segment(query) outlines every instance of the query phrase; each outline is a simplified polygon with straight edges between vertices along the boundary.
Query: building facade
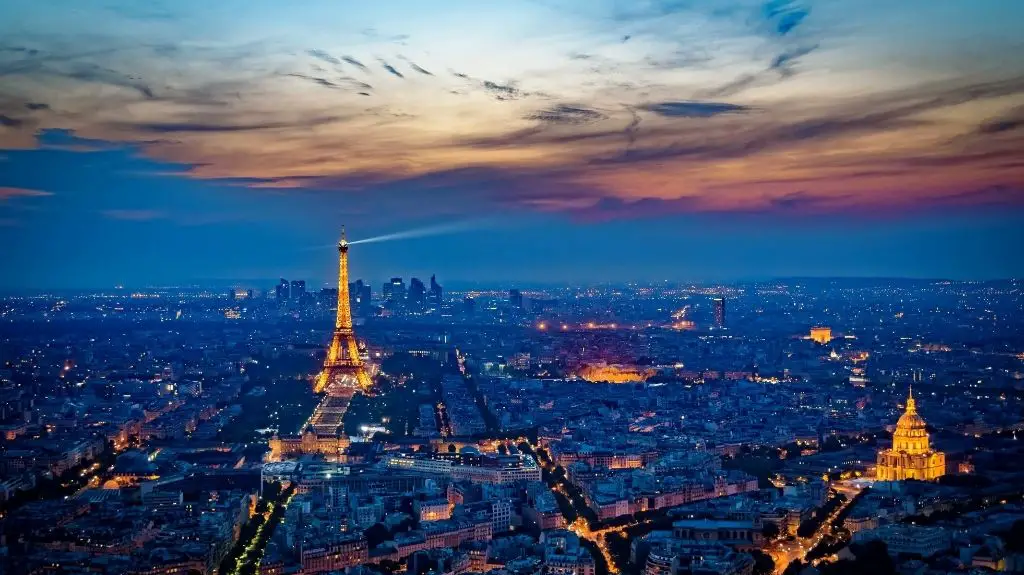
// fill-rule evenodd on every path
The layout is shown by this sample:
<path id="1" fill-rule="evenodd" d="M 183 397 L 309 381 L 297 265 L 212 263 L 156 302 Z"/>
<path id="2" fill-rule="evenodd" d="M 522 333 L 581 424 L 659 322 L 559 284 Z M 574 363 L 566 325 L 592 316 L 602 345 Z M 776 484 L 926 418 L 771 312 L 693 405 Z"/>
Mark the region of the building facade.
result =
<path id="1" fill-rule="evenodd" d="M 928 481 L 937 479 L 946 473 L 945 453 L 931 450 L 929 435 L 926 429 L 926 422 L 917 414 L 916 405 L 911 389 L 907 402 L 905 412 L 898 421 L 893 437 L 893 444 L 891 448 L 880 451 L 877 457 L 876 478 L 881 481 L 899 481 L 909 479 L 924 480 Z"/>

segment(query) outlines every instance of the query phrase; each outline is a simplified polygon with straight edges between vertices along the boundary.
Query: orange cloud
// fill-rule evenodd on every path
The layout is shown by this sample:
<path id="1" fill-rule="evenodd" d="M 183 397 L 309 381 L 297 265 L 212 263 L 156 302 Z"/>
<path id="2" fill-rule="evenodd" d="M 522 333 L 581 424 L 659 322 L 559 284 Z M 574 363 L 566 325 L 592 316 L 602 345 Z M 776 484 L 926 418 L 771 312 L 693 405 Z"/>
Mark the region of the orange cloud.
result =
<path id="1" fill-rule="evenodd" d="M 0 187 L 0 201 L 4 201 L 15 198 L 24 197 L 44 197 L 54 195 L 53 193 L 45 191 L 11 187 Z"/>

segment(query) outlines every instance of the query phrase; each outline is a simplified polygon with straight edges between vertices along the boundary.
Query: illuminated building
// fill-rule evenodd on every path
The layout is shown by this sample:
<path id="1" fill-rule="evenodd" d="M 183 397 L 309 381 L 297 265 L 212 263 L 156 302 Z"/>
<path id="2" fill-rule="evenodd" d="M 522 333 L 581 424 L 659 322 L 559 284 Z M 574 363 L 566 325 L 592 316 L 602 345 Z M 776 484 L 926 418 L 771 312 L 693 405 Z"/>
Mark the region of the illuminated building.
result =
<path id="1" fill-rule="evenodd" d="M 431 521 L 446 520 L 451 518 L 452 506 L 446 498 L 438 498 L 424 501 L 416 500 L 413 506 L 414 510 L 418 515 L 420 521 Z"/>
<path id="2" fill-rule="evenodd" d="M 541 481 L 541 470 L 533 458 L 524 456 L 496 456 L 488 455 L 478 456 L 459 454 L 436 454 L 428 456 L 398 454 L 385 456 L 384 463 L 387 469 L 448 476 L 455 480 L 466 480 L 476 483 L 501 484 L 524 480 L 529 481 Z"/>
<path id="3" fill-rule="evenodd" d="M 274 436 L 269 442 L 271 452 L 267 461 L 280 461 L 303 454 L 320 454 L 330 461 L 345 461 L 344 454 L 349 445 L 349 439 L 344 433 L 343 419 L 351 400 L 343 393 L 338 393 L 339 389 L 335 388 L 325 396 L 314 410 L 302 432 L 296 435 Z"/>
<path id="4" fill-rule="evenodd" d="M 275 288 L 275 299 L 279 305 L 289 300 L 290 296 L 290 283 L 282 277 Z"/>
<path id="5" fill-rule="evenodd" d="M 440 309 L 443 298 L 443 289 L 441 285 L 437 283 L 435 274 L 430 277 L 430 288 L 428 302 L 433 309 Z"/>
<path id="6" fill-rule="evenodd" d="M 382 292 L 382 296 L 385 301 L 395 303 L 404 301 L 406 297 L 406 287 L 401 277 L 392 277 L 390 282 L 383 285 Z"/>
<path id="7" fill-rule="evenodd" d="M 819 344 L 824 345 L 829 343 L 832 339 L 831 327 L 828 327 L 819 326 L 810 328 L 810 339 Z"/>
<path id="8" fill-rule="evenodd" d="M 706 542 L 713 541 L 725 544 L 738 549 L 755 549 L 760 547 L 763 536 L 762 532 L 763 524 L 760 514 L 743 512 L 735 512 L 730 514 L 729 518 L 715 519 L 698 518 L 677 520 L 672 523 L 673 534 L 674 538 L 681 541 L 698 542 Z"/>
<path id="9" fill-rule="evenodd" d="M 316 379 L 315 388 L 317 392 L 327 391 L 333 395 L 349 395 L 357 390 L 368 391 L 371 386 L 371 380 L 361 360 L 354 334 L 349 290 L 348 271 L 348 255 L 349 245 L 343 231 L 341 239 L 338 244 L 339 260 L 338 296 L 335 328 L 323 369 Z"/>
<path id="10" fill-rule="evenodd" d="M 301 551 L 301 557 L 302 573 L 317 573 L 331 571 L 340 571 L 367 562 L 369 558 L 367 540 L 359 533 L 340 535 L 337 540 L 325 545 L 308 548 L 303 547 Z"/>
<path id="11" fill-rule="evenodd" d="M 329 461 L 344 461 L 344 451 L 349 445 L 348 437 L 317 434 L 311 426 L 298 436 L 273 437 L 268 442 L 271 452 L 266 461 L 276 462 L 306 454 L 318 454 L 323 456 Z"/>
<path id="12" fill-rule="evenodd" d="M 306 284 L 305 280 L 293 280 L 290 284 L 290 299 L 294 301 L 301 301 L 306 292 Z"/>
<path id="13" fill-rule="evenodd" d="M 855 367 L 851 369 L 851 374 L 849 377 L 850 384 L 856 387 L 864 387 L 870 380 L 866 373 L 864 368 L 860 367 Z"/>
<path id="14" fill-rule="evenodd" d="M 338 294 L 337 288 L 322 288 L 318 295 L 318 305 L 323 308 L 328 309 L 333 309 L 336 305 Z"/>
<path id="15" fill-rule="evenodd" d="M 659 549 L 650 551 L 645 564 L 644 575 L 672 575 L 676 569 L 676 558 L 669 549 Z"/>
<path id="16" fill-rule="evenodd" d="M 540 540 L 544 547 L 544 572 L 553 575 L 593 575 L 596 571 L 594 559 L 589 550 L 580 544 L 579 536 L 572 531 L 559 529 L 542 533 Z"/>
<path id="17" fill-rule="evenodd" d="M 369 283 L 366 283 L 362 280 L 358 280 L 350 285 L 350 295 L 352 303 L 352 310 L 357 316 L 366 317 L 370 315 L 372 311 L 371 302 L 371 287 Z M 331 304 L 335 303 L 332 299 Z"/>
<path id="18" fill-rule="evenodd" d="M 725 325 L 725 302 L 724 298 L 714 298 L 714 318 L 715 326 L 722 329 Z"/>
<path id="19" fill-rule="evenodd" d="M 577 374 L 580 378 L 591 382 L 626 383 L 642 382 L 655 375 L 656 371 L 650 368 L 642 368 L 635 366 L 612 365 L 600 363 L 596 364 L 589 364 L 580 368 Z"/>
<path id="20" fill-rule="evenodd" d="M 931 449 L 925 422 L 917 413 L 916 404 L 911 391 L 907 400 L 905 412 L 898 420 L 893 437 L 893 444 L 891 448 L 879 452 L 877 456 L 876 479 L 883 481 L 897 481 L 909 479 L 926 480 L 935 480 L 945 474 L 945 454 Z"/>

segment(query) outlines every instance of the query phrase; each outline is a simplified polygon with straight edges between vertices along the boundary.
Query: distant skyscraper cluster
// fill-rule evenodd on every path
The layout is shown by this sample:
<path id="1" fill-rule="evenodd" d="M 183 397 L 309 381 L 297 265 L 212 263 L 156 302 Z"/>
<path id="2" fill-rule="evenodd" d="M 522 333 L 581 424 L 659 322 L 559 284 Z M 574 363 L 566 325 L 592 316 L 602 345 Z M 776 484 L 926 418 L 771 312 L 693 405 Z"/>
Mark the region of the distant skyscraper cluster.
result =
<path id="1" fill-rule="evenodd" d="M 307 293 L 305 280 L 296 280 L 288 281 L 282 277 L 275 288 L 275 299 L 279 305 L 285 305 L 290 304 L 298 306 L 305 305 L 311 302 L 311 295 Z"/>
<path id="2" fill-rule="evenodd" d="M 412 312 L 421 312 L 431 309 L 439 309 L 443 300 L 443 287 L 436 281 L 436 276 L 432 275 L 428 285 L 416 277 L 411 278 L 407 288 L 403 278 L 394 277 L 382 286 L 382 299 L 385 309 L 402 309 Z"/>
<path id="3" fill-rule="evenodd" d="M 411 278 L 408 284 L 400 277 L 394 277 L 382 285 L 379 299 L 375 301 L 371 284 L 361 279 L 348 283 L 352 315 L 359 317 L 370 317 L 383 311 L 387 312 L 400 310 L 404 312 L 420 313 L 441 308 L 444 296 L 444 289 L 438 282 L 436 276 L 432 274 L 428 284 L 417 278 Z M 306 280 L 289 280 L 282 278 L 274 288 L 273 297 L 279 307 L 294 310 L 300 310 L 313 307 L 328 309 L 335 309 L 338 297 L 338 287 L 321 288 L 318 292 L 308 292 Z"/>
<path id="4" fill-rule="evenodd" d="M 382 285 L 379 300 L 374 302 L 371 284 L 361 279 L 348 284 L 353 316 L 369 317 L 381 310 L 401 310 L 409 312 L 421 312 L 440 309 L 443 301 L 444 289 L 438 282 L 436 276 L 432 274 L 428 285 L 418 278 L 411 278 L 408 286 L 401 277 L 394 277 Z M 307 291 L 307 284 L 305 280 L 289 280 L 282 278 L 274 288 L 273 297 L 279 307 L 298 310 L 314 306 L 326 309 L 333 309 L 336 305 L 338 294 L 338 288 L 323 288 L 315 293 Z M 241 299 L 252 295 L 244 294 L 234 297 Z"/>

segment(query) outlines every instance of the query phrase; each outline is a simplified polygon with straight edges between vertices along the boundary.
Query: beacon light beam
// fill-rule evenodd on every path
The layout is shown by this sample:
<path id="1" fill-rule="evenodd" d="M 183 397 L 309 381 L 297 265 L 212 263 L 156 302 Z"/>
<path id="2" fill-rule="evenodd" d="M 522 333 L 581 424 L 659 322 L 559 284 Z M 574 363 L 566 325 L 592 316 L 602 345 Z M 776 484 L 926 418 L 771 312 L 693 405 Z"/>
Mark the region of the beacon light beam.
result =
<path id="1" fill-rule="evenodd" d="M 349 245 L 353 245 L 384 242 L 417 238 L 463 232 L 486 227 L 487 223 L 485 220 L 469 220 L 467 221 L 455 222 L 424 227 L 366 238 L 350 242 Z"/>
<path id="2" fill-rule="evenodd" d="M 479 229 L 493 225 L 489 220 L 475 219 L 422 227 L 409 230 L 380 235 L 348 242 L 348 246 L 354 245 L 385 242 L 450 234 Z M 317 251 L 335 246 L 335 244 L 324 244 L 302 248 L 298 251 Z"/>

